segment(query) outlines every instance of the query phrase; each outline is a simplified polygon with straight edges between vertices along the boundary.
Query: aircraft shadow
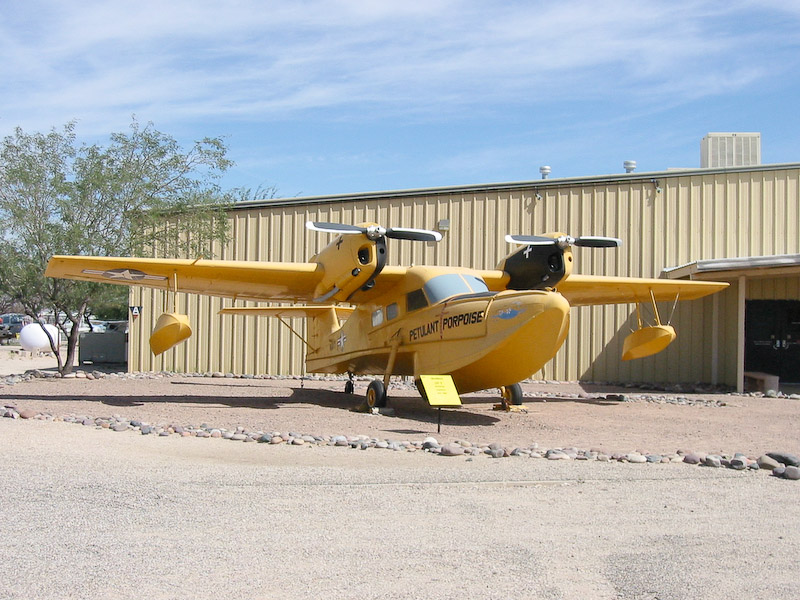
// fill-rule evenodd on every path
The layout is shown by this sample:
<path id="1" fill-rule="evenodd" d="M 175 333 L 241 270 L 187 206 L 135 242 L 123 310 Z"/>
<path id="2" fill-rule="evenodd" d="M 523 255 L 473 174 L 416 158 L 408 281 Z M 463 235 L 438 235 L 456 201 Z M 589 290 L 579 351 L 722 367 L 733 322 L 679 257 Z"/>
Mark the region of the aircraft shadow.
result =
<path id="1" fill-rule="evenodd" d="M 199 393 L 186 393 L 159 395 L 77 395 L 73 394 L 55 395 L 37 395 L 10 393 L 0 393 L 0 400 L 11 404 L 28 400 L 42 401 L 56 405 L 60 402 L 81 401 L 119 408 L 144 406 L 150 404 L 162 404 L 203 406 L 222 405 L 232 408 L 242 408 L 262 410 L 276 410 L 288 405 L 305 404 L 350 411 L 358 410 L 364 403 L 363 390 L 357 390 L 355 394 L 347 394 L 342 391 L 305 387 L 292 387 L 276 396 L 260 393 L 266 389 L 257 383 L 237 382 L 235 389 L 246 388 L 248 393 L 244 395 L 232 394 L 229 382 L 201 380 L 197 381 L 171 381 L 172 389 L 195 389 Z M 491 426 L 503 420 L 504 412 L 491 413 L 491 407 L 500 402 L 499 395 L 481 394 L 462 397 L 462 408 L 443 408 L 441 416 L 442 425 L 450 427 Z M 426 426 L 438 424 L 439 416 L 437 410 L 428 405 L 420 396 L 406 391 L 394 396 L 390 393 L 388 407 L 392 408 L 397 419 L 414 421 Z M 543 403 L 577 403 L 604 406 L 614 406 L 620 402 L 598 398 L 568 398 L 527 396 L 523 402 L 528 405 Z M 404 428 L 398 422 L 399 427 L 388 431 L 399 434 L 425 433 L 423 429 Z"/>
<path id="2" fill-rule="evenodd" d="M 621 401 L 610 400 L 603 398 L 570 398 L 548 397 L 543 397 L 539 398 L 535 397 L 524 397 L 524 404 L 560 403 L 564 403 L 587 404 L 599 406 L 612 406 L 619 405 Z"/>
<path id="3" fill-rule="evenodd" d="M 9 393 L 0 393 L 0 401 L 10 404 L 27 400 L 40 401 L 56 406 L 61 402 L 79 401 L 120 408 L 145 406 L 149 404 L 174 405 L 222 405 L 232 408 L 245 408 L 263 410 L 276 410 L 288 405 L 307 404 L 356 412 L 364 403 L 363 395 L 323 389 L 293 387 L 288 393 L 277 396 L 266 396 L 258 393 L 263 387 L 256 384 L 237 384 L 236 388 L 253 389 L 253 395 L 234 395 L 229 393 L 230 387 L 224 383 L 173 381 L 171 385 L 193 387 L 202 386 L 203 393 L 189 393 L 158 395 L 99 395 L 95 394 L 85 395 L 68 394 L 60 395 Z M 388 406 L 395 410 L 395 417 L 427 423 L 437 423 L 438 417 L 436 409 L 429 406 L 418 396 L 404 396 L 390 397 Z M 456 408 L 443 410 L 442 423 L 452 426 L 467 426 L 492 425 L 501 419 L 496 417 Z M 210 388 L 219 388 L 219 393 L 209 394 Z"/>
<path id="4" fill-rule="evenodd" d="M 16 401 L 34 400 L 57 403 L 78 401 L 87 402 L 95 402 L 103 405 L 119 407 L 132 407 L 143 406 L 147 404 L 222 404 L 235 408 L 260 408 L 264 409 L 277 408 L 282 398 L 251 398 L 232 396 L 202 396 L 186 395 L 154 396 L 132 395 L 111 396 L 107 395 L 66 395 L 62 397 L 50 395 L 10 394 L 0 394 L 0 400 L 12 404 Z"/>
<path id="5" fill-rule="evenodd" d="M 289 396 L 252 398 L 253 404 L 242 403 L 245 398 L 233 397 L 230 404 L 225 398 L 197 396 L 199 402 L 206 400 L 212 403 L 224 403 L 234 407 L 240 406 L 252 408 L 280 408 L 279 405 L 294 404 L 309 404 L 352 411 L 363 408 L 365 400 L 363 393 L 358 390 L 353 394 L 327 389 L 292 387 Z M 418 394 L 392 396 L 390 391 L 388 407 L 394 409 L 396 417 L 428 423 L 436 423 L 438 419 L 437 410 L 428 405 Z M 499 418 L 469 411 L 461 411 L 457 409 L 443 409 L 443 418 L 448 424 L 464 426 L 491 425 L 499 421 Z M 175 381 L 172 385 L 203 386 L 217 386 L 225 390 L 225 383 L 207 382 Z M 462 404 L 486 404 L 498 399 L 488 398 L 471 398 Z M 263 389 L 257 384 L 238 384 L 237 387 Z"/>
<path id="6" fill-rule="evenodd" d="M 543 396 L 539 397 L 535 396 L 525 396 L 523 400 L 523 405 L 531 405 L 547 403 L 569 403 L 588 404 L 600 406 L 610 406 L 617 405 L 621 402 L 600 398 L 577 398 L 559 397 Z M 462 397 L 462 405 L 481 404 L 490 404 L 495 405 L 501 402 L 499 395 L 491 396 L 470 396 Z"/>

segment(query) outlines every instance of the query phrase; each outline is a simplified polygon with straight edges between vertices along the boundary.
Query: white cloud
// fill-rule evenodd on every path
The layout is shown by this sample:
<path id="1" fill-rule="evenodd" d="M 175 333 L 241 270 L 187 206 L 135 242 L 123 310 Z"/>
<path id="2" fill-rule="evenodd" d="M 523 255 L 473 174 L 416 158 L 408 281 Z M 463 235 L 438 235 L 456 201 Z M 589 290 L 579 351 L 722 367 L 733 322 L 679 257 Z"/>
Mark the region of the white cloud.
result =
<path id="1" fill-rule="evenodd" d="M 749 3 L 682 2 L 626 3 L 599 1 L 490 3 L 450 0 L 414 2 L 399 0 L 222 1 L 58 2 L 12 2 L 0 19 L 0 130 L 16 124 L 40 128 L 78 117 L 83 127 L 106 133 L 134 113 L 161 120 L 228 118 L 256 121 L 287 117 L 309 109 L 336 109 L 352 115 L 439 115 L 461 110 L 527 105 L 619 96 L 625 103 L 673 104 L 746 87 L 775 71 L 764 54 L 779 39 L 796 54 L 795 27 L 798 15 L 787 12 L 784 30 L 749 30 L 747 34 L 725 25 L 763 9 Z"/>

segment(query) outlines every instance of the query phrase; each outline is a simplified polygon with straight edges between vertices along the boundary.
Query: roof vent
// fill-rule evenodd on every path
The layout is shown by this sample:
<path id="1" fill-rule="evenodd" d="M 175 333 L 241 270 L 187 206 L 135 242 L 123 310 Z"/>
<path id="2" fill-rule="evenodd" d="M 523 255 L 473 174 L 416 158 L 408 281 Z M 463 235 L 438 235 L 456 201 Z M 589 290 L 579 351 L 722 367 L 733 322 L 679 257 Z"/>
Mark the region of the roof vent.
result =
<path id="1" fill-rule="evenodd" d="M 637 166 L 637 162 L 634 160 L 626 160 L 623 164 L 626 173 L 630 173 L 634 172 Z"/>
<path id="2" fill-rule="evenodd" d="M 546 165 L 540 167 L 539 170 L 542 179 L 547 179 L 549 176 L 551 172 L 551 167 Z"/>

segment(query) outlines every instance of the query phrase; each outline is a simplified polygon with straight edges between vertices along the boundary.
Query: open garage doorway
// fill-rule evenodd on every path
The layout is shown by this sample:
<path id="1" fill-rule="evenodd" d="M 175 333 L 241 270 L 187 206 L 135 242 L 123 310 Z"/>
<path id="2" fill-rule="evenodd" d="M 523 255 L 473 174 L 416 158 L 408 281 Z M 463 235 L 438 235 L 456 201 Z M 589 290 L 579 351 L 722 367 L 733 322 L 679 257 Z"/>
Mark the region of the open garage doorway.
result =
<path id="1" fill-rule="evenodd" d="M 745 321 L 745 371 L 757 371 L 779 376 L 781 389 L 785 391 L 784 386 L 800 387 L 800 300 L 748 300 L 746 304 Z"/>

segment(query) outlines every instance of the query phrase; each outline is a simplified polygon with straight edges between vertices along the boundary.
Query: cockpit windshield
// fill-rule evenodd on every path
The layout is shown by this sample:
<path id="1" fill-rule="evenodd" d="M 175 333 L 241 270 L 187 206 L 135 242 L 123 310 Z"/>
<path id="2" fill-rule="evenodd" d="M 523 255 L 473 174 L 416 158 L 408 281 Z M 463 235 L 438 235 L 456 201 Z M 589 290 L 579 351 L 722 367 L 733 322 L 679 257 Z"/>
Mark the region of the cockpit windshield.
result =
<path id="1" fill-rule="evenodd" d="M 481 279 L 470 274 L 450 273 L 452 274 L 445 274 L 434 277 L 424 284 L 424 290 L 430 304 L 435 304 L 450 297 L 457 296 L 489 292 L 488 288 L 485 282 Z"/>

